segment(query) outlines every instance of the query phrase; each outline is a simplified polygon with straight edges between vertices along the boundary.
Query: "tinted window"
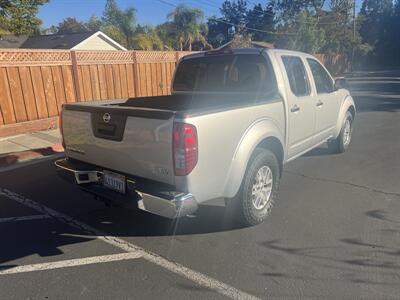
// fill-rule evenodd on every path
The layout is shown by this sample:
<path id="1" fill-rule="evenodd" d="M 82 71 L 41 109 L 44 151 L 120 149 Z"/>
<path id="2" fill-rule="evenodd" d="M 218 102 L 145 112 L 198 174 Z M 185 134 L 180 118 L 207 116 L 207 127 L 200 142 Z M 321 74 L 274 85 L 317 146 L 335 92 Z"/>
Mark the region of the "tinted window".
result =
<path id="1" fill-rule="evenodd" d="M 331 93 L 334 89 L 334 84 L 330 76 L 327 72 L 321 65 L 320 63 L 313 59 L 307 59 L 308 62 L 310 66 L 314 79 L 317 91 L 318 94 L 323 93 Z"/>
<path id="2" fill-rule="evenodd" d="M 216 92 L 235 92 L 258 93 L 268 93 L 276 90 L 276 81 L 272 67 L 265 57 L 258 55 L 212 55 L 208 56 L 184 60 L 179 65 L 175 77 L 173 87 L 174 91 L 193 91 Z"/>
<path id="3" fill-rule="evenodd" d="M 303 62 L 299 57 L 286 56 L 282 58 L 286 71 L 289 80 L 291 91 L 297 96 L 302 96 L 309 95 L 309 87 L 308 80 Z"/>

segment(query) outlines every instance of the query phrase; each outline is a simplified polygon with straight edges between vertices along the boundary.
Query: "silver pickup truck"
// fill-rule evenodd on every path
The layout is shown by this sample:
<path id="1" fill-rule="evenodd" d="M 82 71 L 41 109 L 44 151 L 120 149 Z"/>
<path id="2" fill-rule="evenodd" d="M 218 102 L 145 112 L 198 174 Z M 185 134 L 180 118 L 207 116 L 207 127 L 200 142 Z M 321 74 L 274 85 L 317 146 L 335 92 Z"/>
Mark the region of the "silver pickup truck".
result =
<path id="1" fill-rule="evenodd" d="M 128 205 L 168 218 L 175 218 L 195 213 L 199 204 L 212 199 L 224 198 L 228 211 L 234 212 L 237 219 L 248 225 L 258 224 L 267 217 L 276 195 L 284 164 L 326 142 L 335 152 L 343 152 L 349 147 L 356 111 L 352 97 L 344 87 L 344 79 L 334 80 L 326 69 L 313 56 L 303 53 L 273 49 L 235 49 L 204 52 L 186 56 L 181 59 L 176 69 L 172 85 L 172 95 L 85 103 L 65 104 L 62 111 L 60 126 L 62 132 L 66 158 L 56 162 L 60 176 L 77 184 L 83 189 L 102 199 Z"/>

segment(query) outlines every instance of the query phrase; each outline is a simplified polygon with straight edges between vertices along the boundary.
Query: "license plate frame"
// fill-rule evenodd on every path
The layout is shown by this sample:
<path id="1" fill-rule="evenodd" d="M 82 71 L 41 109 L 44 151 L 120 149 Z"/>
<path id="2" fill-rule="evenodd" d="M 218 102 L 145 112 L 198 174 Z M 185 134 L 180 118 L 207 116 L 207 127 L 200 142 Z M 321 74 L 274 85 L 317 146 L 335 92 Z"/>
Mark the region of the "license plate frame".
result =
<path id="1" fill-rule="evenodd" d="M 102 182 L 103 186 L 111 190 L 112 190 L 121 194 L 125 194 L 126 192 L 126 177 L 123 175 L 113 172 L 105 170 L 104 169 Z"/>

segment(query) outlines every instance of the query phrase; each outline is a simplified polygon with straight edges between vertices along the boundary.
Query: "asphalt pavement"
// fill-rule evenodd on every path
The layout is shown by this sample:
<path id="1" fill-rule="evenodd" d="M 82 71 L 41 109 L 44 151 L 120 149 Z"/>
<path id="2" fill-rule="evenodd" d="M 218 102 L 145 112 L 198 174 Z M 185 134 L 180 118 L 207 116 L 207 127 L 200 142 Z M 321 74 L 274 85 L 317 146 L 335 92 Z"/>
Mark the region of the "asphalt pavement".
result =
<path id="1" fill-rule="evenodd" d="M 352 144 L 348 152 L 339 155 L 330 153 L 324 145 L 285 166 L 278 199 L 267 221 L 259 226 L 243 228 L 236 226 L 225 217 L 223 204 L 218 202 L 202 205 L 196 215 L 172 221 L 143 212 L 128 211 L 122 208 L 108 208 L 74 186 L 68 185 L 56 176 L 53 162 L 48 160 L 0 172 L 0 299 L 254 299 L 258 298 L 267 299 L 400 299 L 400 73 L 392 72 L 358 74 L 349 81 L 358 109 Z"/>

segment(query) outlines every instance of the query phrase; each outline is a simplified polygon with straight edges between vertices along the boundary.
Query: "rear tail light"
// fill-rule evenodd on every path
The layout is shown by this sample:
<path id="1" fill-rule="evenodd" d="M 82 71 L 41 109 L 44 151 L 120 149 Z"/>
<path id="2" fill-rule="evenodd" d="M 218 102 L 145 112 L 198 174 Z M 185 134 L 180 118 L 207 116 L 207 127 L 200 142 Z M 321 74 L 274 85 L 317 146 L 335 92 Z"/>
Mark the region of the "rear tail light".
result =
<path id="1" fill-rule="evenodd" d="M 184 176 L 189 174 L 193 170 L 197 163 L 198 159 L 198 148 L 197 131 L 195 126 L 189 124 L 183 123 L 174 123 L 173 134 L 173 143 L 174 165 L 175 176 Z"/>
<path id="2" fill-rule="evenodd" d="M 59 124 L 58 123 L 61 137 L 61 143 L 64 148 L 65 148 L 64 138 L 63 134 L 62 119 L 62 110 L 59 115 L 59 120 L 58 118 Z"/>

